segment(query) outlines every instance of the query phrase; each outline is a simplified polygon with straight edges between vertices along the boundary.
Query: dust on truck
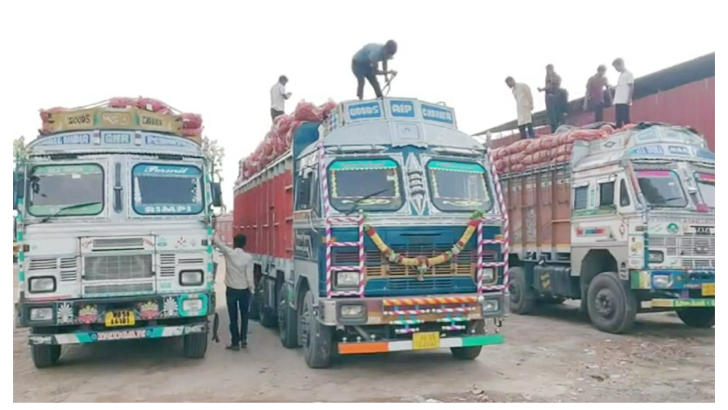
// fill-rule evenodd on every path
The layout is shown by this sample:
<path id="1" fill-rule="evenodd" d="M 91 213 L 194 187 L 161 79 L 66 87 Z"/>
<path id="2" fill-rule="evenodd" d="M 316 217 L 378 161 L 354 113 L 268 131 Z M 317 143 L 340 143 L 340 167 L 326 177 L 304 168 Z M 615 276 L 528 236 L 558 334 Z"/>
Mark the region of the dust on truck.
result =
<path id="1" fill-rule="evenodd" d="M 501 179 L 511 221 L 510 288 L 510 310 L 518 314 L 527 314 L 537 309 L 539 304 L 560 303 L 565 299 L 581 299 L 581 310 L 588 312 L 593 326 L 611 334 L 630 330 L 637 312 L 673 310 L 686 325 L 697 327 L 712 327 L 715 320 L 715 157 L 702 137 L 694 129 L 658 123 L 641 123 L 637 126 L 615 131 L 607 125 L 599 129 L 575 129 L 529 141 L 523 141 L 495 150 L 496 164 L 501 170 Z"/>
<path id="2" fill-rule="evenodd" d="M 250 252 L 254 254 L 258 291 L 252 308 L 266 327 L 278 327 L 281 343 L 288 348 L 303 346 L 306 364 L 315 369 L 329 366 L 332 356 L 444 348 L 450 348 L 456 359 L 475 360 L 484 345 L 504 343 L 499 331 L 504 313 L 503 248 L 508 242 L 502 236 L 503 215 L 485 150 L 472 138 L 458 130 L 453 108 L 412 99 L 383 98 L 378 100 L 347 102 L 336 105 L 323 122 L 304 122 L 289 132 L 290 149 L 268 164 L 249 169 L 249 161 L 243 161 L 243 179 L 235 187 L 234 230 L 247 236 Z M 248 160 L 258 161 L 257 152 Z"/>
<path id="3" fill-rule="evenodd" d="M 63 345 L 92 343 L 104 341 L 168 337 L 182 337 L 184 356 L 201 359 L 207 351 L 208 316 L 214 313 L 215 299 L 213 284 L 211 233 L 211 206 L 219 204 L 219 186 L 211 182 L 198 135 L 185 126 L 185 117 L 170 112 L 157 100 L 113 99 L 107 103 L 87 109 L 58 109 L 43 113 L 44 127 L 42 134 L 27 146 L 23 165 L 15 182 L 18 217 L 17 241 L 22 246 L 19 255 L 19 295 L 16 309 L 18 326 L 30 328 L 29 342 L 35 367 L 44 368 L 57 363 Z"/>

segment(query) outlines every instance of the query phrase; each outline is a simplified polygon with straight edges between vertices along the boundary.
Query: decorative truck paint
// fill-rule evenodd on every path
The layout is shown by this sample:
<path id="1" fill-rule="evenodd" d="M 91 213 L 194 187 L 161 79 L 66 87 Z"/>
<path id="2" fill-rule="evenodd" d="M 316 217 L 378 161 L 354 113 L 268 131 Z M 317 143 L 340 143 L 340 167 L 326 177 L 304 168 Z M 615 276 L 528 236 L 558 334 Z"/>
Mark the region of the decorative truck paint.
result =
<path id="1" fill-rule="evenodd" d="M 507 273 L 508 223 L 500 188 L 484 149 L 470 137 L 457 130 L 454 109 L 441 105 L 424 103 L 416 99 L 387 98 L 370 101 L 341 102 L 322 123 L 304 122 L 292 134 L 290 150 L 236 183 L 233 228 L 236 234 L 246 234 L 249 252 L 254 255 L 257 288 L 251 314 L 267 327 L 277 326 L 284 347 L 304 347 L 306 363 L 313 368 L 327 367 L 335 349 L 340 354 L 356 354 L 451 347 L 454 357 L 471 360 L 478 356 L 482 346 L 504 342 L 499 330 L 502 323 Z"/>

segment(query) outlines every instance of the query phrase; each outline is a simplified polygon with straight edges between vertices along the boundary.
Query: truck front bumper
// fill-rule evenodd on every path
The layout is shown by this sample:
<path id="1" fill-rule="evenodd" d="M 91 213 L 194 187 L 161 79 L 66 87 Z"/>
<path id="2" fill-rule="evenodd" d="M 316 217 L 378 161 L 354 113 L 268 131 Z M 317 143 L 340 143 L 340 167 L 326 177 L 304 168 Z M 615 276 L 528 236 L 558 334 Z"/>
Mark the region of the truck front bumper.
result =
<path id="1" fill-rule="evenodd" d="M 631 271 L 630 286 L 633 290 L 639 290 L 648 291 L 656 296 L 648 300 L 643 300 L 640 308 L 680 308 L 703 307 L 715 307 L 715 270 L 687 270 L 665 269 L 655 269 L 653 270 L 639 270 Z"/>
<path id="2" fill-rule="evenodd" d="M 106 341 L 142 339 L 150 339 L 170 337 L 177 337 L 197 333 L 207 333 L 207 323 L 198 323 L 198 324 L 174 326 L 149 326 L 141 328 L 121 329 L 117 330 L 89 331 L 81 331 L 68 333 L 46 334 L 34 334 L 29 337 L 29 344 L 33 345 L 40 344 L 65 345 L 76 344 L 85 344 Z"/>

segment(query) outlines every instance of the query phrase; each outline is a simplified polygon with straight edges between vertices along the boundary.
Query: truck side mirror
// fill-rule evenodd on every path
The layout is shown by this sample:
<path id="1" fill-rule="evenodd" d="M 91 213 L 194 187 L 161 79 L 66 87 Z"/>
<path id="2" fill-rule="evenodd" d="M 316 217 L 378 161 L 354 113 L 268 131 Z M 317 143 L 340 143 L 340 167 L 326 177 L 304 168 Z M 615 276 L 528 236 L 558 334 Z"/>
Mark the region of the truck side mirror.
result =
<path id="1" fill-rule="evenodd" d="M 222 205 L 222 195 L 221 186 L 219 182 L 213 182 L 212 184 L 211 182 L 211 187 L 212 205 L 216 207 L 221 207 Z"/>
<path id="2" fill-rule="evenodd" d="M 16 210 L 18 209 L 18 200 L 23 198 L 24 196 L 25 181 L 25 177 L 23 173 L 14 173 L 13 186 L 13 209 Z"/>

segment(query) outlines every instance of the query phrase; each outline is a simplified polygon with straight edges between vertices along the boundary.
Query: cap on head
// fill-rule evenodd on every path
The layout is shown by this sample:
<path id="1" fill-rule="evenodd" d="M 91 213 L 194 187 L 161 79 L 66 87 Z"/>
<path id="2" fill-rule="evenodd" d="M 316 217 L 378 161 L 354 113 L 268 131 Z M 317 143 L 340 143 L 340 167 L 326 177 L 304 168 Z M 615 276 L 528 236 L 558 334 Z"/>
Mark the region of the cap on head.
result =
<path id="1" fill-rule="evenodd" d="M 514 87 L 512 86 L 515 85 L 515 81 L 513 77 L 509 76 L 505 79 L 506 84 L 510 87 Z"/>
<path id="2" fill-rule="evenodd" d="M 285 85 L 288 81 L 288 79 L 285 75 L 281 75 L 279 78 L 279 81 L 280 83 Z"/>
<path id="3" fill-rule="evenodd" d="M 393 56 L 397 51 L 397 43 L 393 40 L 388 40 L 385 44 L 385 49 L 387 53 L 391 56 Z"/>

